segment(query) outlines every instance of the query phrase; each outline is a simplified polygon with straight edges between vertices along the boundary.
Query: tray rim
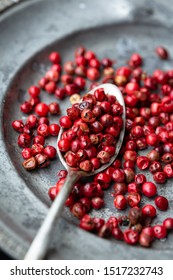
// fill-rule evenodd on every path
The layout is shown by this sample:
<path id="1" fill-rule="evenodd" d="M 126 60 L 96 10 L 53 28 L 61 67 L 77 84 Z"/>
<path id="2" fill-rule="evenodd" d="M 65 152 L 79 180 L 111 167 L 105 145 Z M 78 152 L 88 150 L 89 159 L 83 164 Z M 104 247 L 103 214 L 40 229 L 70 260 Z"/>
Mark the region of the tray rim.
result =
<path id="1" fill-rule="evenodd" d="M 0 247 L 11 256 L 13 257 L 20 258 L 23 254 L 25 251 L 27 246 L 24 245 L 24 241 L 21 247 L 21 240 L 18 242 L 16 238 L 16 243 L 14 240 L 15 245 L 13 244 L 7 248 L 8 247 L 4 244 L 8 244 L 10 243 L 6 242 L 7 240 L 11 239 L 11 235 L 9 230 L 8 227 L 5 231 L 4 229 L 3 239 L 4 240 L 3 244 L 1 243 L 0 242 Z M 12 6 L 3 12 L 3 18 L 7 18 L 12 14 L 19 10 L 20 9 L 24 9 L 28 6 L 26 5 L 31 5 L 35 3 L 37 1 L 35 0 L 31 0 L 33 1 L 28 1 L 20 2 L 17 4 L 13 6 Z M 150 252 L 150 255 L 154 255 L 153 256 L 153 258 L 157 258 L 158 254 L 159 251 L 153 253 L 154 252 Z M 19 252 L 20 250 L 14 254 L 14 245 L 15 247 L 19 246 L 21 250 L 21 252 Z M 172 258 L 173 256 L 171 253 L 167 252 L 165 257 L 168 258 Z M 1 222 L 0 225 L 1 230 L 3 230 L 3 225 Z M 22 64 L 18 70 L 19 72 L 22 67 L 24 66 Z M 145 251 L 145 249 L 140 249 L 137 251 Z M 39 2 L 43 1 L 45 0 L 39 0 Z M 40 50 L 35 53 L 42 51 Z M 108 241 L 106 240 L 106 242 L 110 242 Z M 46 46 L 42 47 L 45 48 L 45 47 Z M 10 83 L 9 86 L 10 88 Z M 86 234 L 88 234 L 87 232 Z M 13 78 L 14 80 L 14 77 Z"/>

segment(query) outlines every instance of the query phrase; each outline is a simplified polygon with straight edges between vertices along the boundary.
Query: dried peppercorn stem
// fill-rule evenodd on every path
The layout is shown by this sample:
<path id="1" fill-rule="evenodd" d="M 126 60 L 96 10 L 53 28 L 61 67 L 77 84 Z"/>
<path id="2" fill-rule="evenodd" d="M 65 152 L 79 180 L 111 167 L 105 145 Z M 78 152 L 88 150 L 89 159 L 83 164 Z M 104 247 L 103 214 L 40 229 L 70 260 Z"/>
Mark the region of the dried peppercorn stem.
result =
<path id="1" fill-rule="evenodd" d="M 38 232 L 31 245 L 24 259 L 37 260 L 39 260 L 43 259 L 46 253 L 49 243 L 51 232 L 56 219 L 58 219 L 62 212 L 64 205 L 65 202 L 74 184 L 82 175 L 83 174 L 79 172 L 69 171 L 69 173 L 63 186 L 63 187 L 54 201 L 47 215 L 47 216 Z"/>

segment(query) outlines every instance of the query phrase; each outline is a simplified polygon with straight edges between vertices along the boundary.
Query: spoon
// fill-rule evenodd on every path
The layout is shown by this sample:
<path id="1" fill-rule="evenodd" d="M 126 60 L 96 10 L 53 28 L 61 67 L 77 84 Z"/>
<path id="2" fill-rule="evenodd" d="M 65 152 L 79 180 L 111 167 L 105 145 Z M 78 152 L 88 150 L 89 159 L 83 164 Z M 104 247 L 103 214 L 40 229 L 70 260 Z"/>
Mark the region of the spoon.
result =
<path id="1" fill-rule="evenodd" d="M 116 151 L 114 155 L 108 163 L 97 169 L 93 172 L 75 171 L 68 167 L 64 159 L 64 158 L 59 149 L 57 151 L 60 160 L 68 172 L 65 182 L 62 188 L 55 199 L 44 221 L 34 239 L 24 259 L 37 260 L 43 259 L 47 251 L 49 244 L 50 236 L 53 226 L 55 222 L 60 216 L 62 212 L 65 202 L 69 195 L 75 182 L 82 177 L 86 177 L 91 176 L 103 171 L 109 167 L 113 163 L 117 156 L 121 147 L 123 141 L 125 130 L 125 105 L 123 97 L 118 87 L 112 84 L 106 83 L 96 87 L 88 93 L 93 94 L 96 89 L 103 88 L 105 93 L 116 96 L 118 102 L 123 106 L 123 112 L 122 116 L 123 122 L 123 127 L 120 133 L 118 141 L 116 145 Z M 63 130 L 61 129 L 58 137 L 58 141 L 60 140 Z"/>

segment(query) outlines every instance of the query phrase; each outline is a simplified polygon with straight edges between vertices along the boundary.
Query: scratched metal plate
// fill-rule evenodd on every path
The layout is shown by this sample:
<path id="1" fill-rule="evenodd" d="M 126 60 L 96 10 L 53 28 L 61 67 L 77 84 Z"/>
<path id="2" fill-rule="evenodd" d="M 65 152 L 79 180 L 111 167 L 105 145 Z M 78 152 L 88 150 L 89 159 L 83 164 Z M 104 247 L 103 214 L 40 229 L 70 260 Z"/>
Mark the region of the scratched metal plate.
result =
<path id="1" fill-rule="evenodd" d="M 139 51 L 145 59 L 145 69 L 150 73 L 156 68 L 170 69 L 173 65 L 172 57 L 166 62 L 161 61 L 154 55 L 154 49 L 157 45 L 164 44 L 173 55 L 172 26 L 173 27 L 172 10 L 160 1 L 108 1 L 105 7 L 105 1 L 45 1 L 25 1 L 3 13 L 0 18 L 0 91 L 1 105 L 0 170 L 0 247 L 13 257 L 21 259 L 24 255 L 46 214 L 50 205 L 50 201 L 47 195 L 48 188 L 56 182 L 56 172 L 63 167 L 56 158 L 49 168 L 30 173 L 24 171 L 21 165 L 22 160 L 16 143 L 17 135 L 11 128 L 11 120 L 20 118 L 19 105 L 27 98 L 26 90 L 28 86 L 37 82 L 49 65 L 47 57 L 51 50 L 59 50 L 65 60 L 72 59 L 75 47 L 82 44 L 96 52 L 100 58 L 107 56 L 117 59 L 117 66 L 125 63 L 132 52 Z M 77 222 L 66 209 L 61 220 L 55 227 L 47 256 L 47 259 L 173 259 L 173 233 L 166 240 L 156 241 L 150 250 L 137 247 L 131 247 L 123 243 L 112 240 L 104 240 L 81 230 L 76 226 Z M 158 192 L 170 198 L 170 208 L 167 213 L 161 213 L 154 223 L 160 222 L 167 216 L 173 216 L 173 205 L 172 182 L 158 186 Z M 117 215 L 113 205 L 113 199 L 111 195 L 111 189 L 105 192 L 106 206 L 102 211 L 94 211 L 93 215 L 106 218 L 113 214 Z M 42 100 L 49 103 L 53 98 L 42 92 Z M 67 100 L 62 102 L 61 107 L 64 112 L 69 104 Z M 56 146 L 56 139 L 52 139 L 52 145 Z M 58 121 L 54 116 L 52 122 Z M 151 176 L 146 173 L 148 180 Z M 148 200 L 143 200 L 143 204 Z"/>

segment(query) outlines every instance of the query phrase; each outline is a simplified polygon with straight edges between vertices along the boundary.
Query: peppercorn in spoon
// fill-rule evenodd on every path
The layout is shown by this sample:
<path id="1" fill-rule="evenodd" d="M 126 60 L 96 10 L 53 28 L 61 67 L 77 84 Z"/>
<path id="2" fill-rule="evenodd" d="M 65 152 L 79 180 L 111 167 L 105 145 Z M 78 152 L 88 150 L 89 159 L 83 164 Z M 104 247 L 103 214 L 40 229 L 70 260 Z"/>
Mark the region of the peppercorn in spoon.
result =
<path id="1" fill-rule="evenodd" d="M 49 244 L 50 236 L 55 220 L 59 218 L 62 212 L 65 202 L 69 195 L 75 182 L 82 177 L 89 177 L 105 170 L 114 162 L 120 150 L 123 141 L 125 130 L 125 105 L 123 97 L 118 87 L 112 84 L 105 83 L 92 89 L 82 100 L 76 107 L 74 121 L 64 125 L 59 134 L 58 139 L 58 146 L 57 153 L 62 163 L 68 172 L 65 182 L 62 188 L 55 199 L 44 221 L 32 243 L 24 259 L 43 259 L 46 253 Z M 72 125 L 75 139 L 80 139 L 81 143 L 81 149 L 80 150 L 71 147 L 68 134 L 69 128 L 70 130 Z M 119 104 L 122 110 L 121 115 L 122 122 L 119 128 L 117 123 L 117 129 L 115 129 L 116 122 L 121 117 L 115 118 L 107 113 L 110 113 L 117 117 L 116 109 Z M 92 94 L 94 97 L 94 101 L 97 106 L 97 112 L 94 111 L 90 97 Z M 107 102 L 107 94 L 110 98 L 112 102 Z M 96 136 L 89 137 L 90 129 L 92 134 Z M 116 149 L 111 148 L 113 144 L 116 145 Z M 87 148 L 91 146 L 95 148 L 87 150 Z M 90 159 L 91 156 L 96 159 L 92 161 Z M 111 122 L 115 126 L 108 126 Z M 104 141 L 108 144 L 104 147 Z M 100 131 L 104 131 L 104 135 L 100 132 Z"/>

